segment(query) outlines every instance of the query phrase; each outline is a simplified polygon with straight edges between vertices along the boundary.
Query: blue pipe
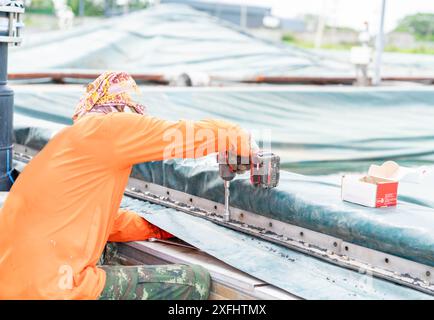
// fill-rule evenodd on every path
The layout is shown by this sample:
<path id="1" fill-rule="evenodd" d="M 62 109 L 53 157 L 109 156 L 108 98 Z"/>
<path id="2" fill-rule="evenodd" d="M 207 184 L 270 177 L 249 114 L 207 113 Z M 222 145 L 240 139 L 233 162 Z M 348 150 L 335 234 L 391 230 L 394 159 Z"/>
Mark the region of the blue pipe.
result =
<path id="1" fill-rule="evenodd" d="M 12 158 L 10 155 L 11 151 L 11 149 L 7 149 L 6 155 L 7 153 L 7 159 L 6 161 L 7 165 L 7 169 L 6 173 L 12 185 L 15 182 L 13 177 L 12 176 L 12 168 L 9 166 L 12 161 L 11 162 Z"/>

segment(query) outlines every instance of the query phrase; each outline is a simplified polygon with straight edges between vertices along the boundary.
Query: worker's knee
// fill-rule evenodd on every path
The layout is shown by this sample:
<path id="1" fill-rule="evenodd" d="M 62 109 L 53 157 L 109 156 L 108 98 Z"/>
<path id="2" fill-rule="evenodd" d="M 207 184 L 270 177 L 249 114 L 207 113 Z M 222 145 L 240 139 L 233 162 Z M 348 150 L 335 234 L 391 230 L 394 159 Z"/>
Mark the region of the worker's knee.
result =
<path id="1" fill-rule="evenodd" d="M 211 281 L 210 275 L 208 271 L 204 268 L 198 265 L 191 265 L 186 267 L 190 268 L 193 276 L 193 284 L 190 299 L 195 300 L 204 300 L 208 299 L 210 291 Z"/>
<path id="2" fill-rule="evenodd" d="M 106 245 L 104 255 L 104 264 L 109 265 L 116 265 L 121 264 L 121 262 L 119 254 L 119 244 L 115 242 L 108 242 Z"/>
<path id="3" fill-rule="evenodd" d="M 108 242 L 104 248 L 104 249 L 97 263 L 97 265 L 116 265 L 120 263 L 120 261 L 118 253 L 118 244 L 114 242 Z"/>
<path id="4" fill-rule="evenodd" d="M 191 265 L 173 264 L 175 265 L 153 266 L 144 266 L 138 268 L 138 277 L 139 281 L 137 295 L 140 299 L 173 300 L 204 300 L 208 299 L 210 288 L 210 276 L 207 270 L 200 266 L 196 265 Z"/>

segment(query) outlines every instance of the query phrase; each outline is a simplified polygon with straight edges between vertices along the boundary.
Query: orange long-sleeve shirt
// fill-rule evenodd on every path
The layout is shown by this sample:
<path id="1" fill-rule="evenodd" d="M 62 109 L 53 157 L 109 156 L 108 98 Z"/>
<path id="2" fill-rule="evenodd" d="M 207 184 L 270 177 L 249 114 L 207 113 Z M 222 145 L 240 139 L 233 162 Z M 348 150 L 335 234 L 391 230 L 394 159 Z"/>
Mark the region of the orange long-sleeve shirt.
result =
<path id="1" fill-rule="evenodd" d="M 247 143 L 246 134 L 236 126 L 222 121 L 209 120 L 194 122 L 182 121 L 174 122 L 161 120 L 153 117 L 126 113 L 113 113 L 106 115 L 89 115 L 56 134 L 44 148 L 25 168 L 13 186 L 0 213 L 0 299 L 96 299 L 103 290 L 105 283 L 105 272 L 96 265 L 107 241 L 132 241 L 164 236 L 163 232 L 134 213 L 119 210 L 121 199 L 133 164 L 171 157 L 195 157 L 216 150 L 224 144 L 231 144 L 230 139 L 218 141 L 218 129 L 232 129 L 233 134 L 237 133 L 240 153 L 240 144 Z M 184 137 L 179 137 L 174 132 L 182 133 Z M 207 143 L 202 140 L 206 135 Z"/>

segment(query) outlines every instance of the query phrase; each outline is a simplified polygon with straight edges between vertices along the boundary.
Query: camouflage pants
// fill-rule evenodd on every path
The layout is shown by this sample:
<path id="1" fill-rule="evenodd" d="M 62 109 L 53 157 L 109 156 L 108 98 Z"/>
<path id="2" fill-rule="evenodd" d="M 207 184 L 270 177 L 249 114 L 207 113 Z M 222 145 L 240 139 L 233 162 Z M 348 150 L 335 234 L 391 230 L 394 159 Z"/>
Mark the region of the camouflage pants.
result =
<path id="1" fill-rule="evenodd" d="M 99 298 L 102 300 L 204 300 L 208 298 L 210 289 L 210 276 L 208 272 L 200 266 L 194 265 L 176 265 L 151 265 L 133 266 L 111 265 L 104 265 L 100 266 L 106 273 L 106 283 L 104 289 Z"/>

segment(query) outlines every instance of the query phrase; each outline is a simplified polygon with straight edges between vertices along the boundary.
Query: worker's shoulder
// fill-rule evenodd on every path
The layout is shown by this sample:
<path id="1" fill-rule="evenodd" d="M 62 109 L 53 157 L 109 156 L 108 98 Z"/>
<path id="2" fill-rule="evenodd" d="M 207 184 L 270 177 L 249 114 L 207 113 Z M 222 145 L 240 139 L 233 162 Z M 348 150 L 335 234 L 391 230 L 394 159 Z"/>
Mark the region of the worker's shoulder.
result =
<path id="1" fill-rule="evenodd" d="M 143 120 L 150 117 L 151 116 L 138 114 L 137 113 L 123 112 L 112 112 L 104 116 L 104 120 L 112 122 L 118 122 L 122 123 L 127 122 L 134 122 Z"/>
<path id="2" fill-rule="evenodd" d="M 108 114 L 97 114 L 86 116 L 75 123 L 73 131 L 80 136 L 87 136 L 90 134 L 96 134 L 113 135 L 117 136 L 121 132 L 136 130 L 137 128 L 146 127 L 149 125 L 149 121 L 153 118 L 146 115 L 135 114 L 135 113 L 112 112 Z"/>
<path id="3" fill-rule="evenodd" d="M 142 115 L 130 113 L 116 112 L 112 112 L 107 114 L 97 113 L 87 115 L 75 122 L 72 127 L 78 129 L 78 130 L 86 128 L 95 128 L 106 125 L 113 125 L 116 123 L 124 123 L 133 122 L 138 120 L 144 116 Z"/>

